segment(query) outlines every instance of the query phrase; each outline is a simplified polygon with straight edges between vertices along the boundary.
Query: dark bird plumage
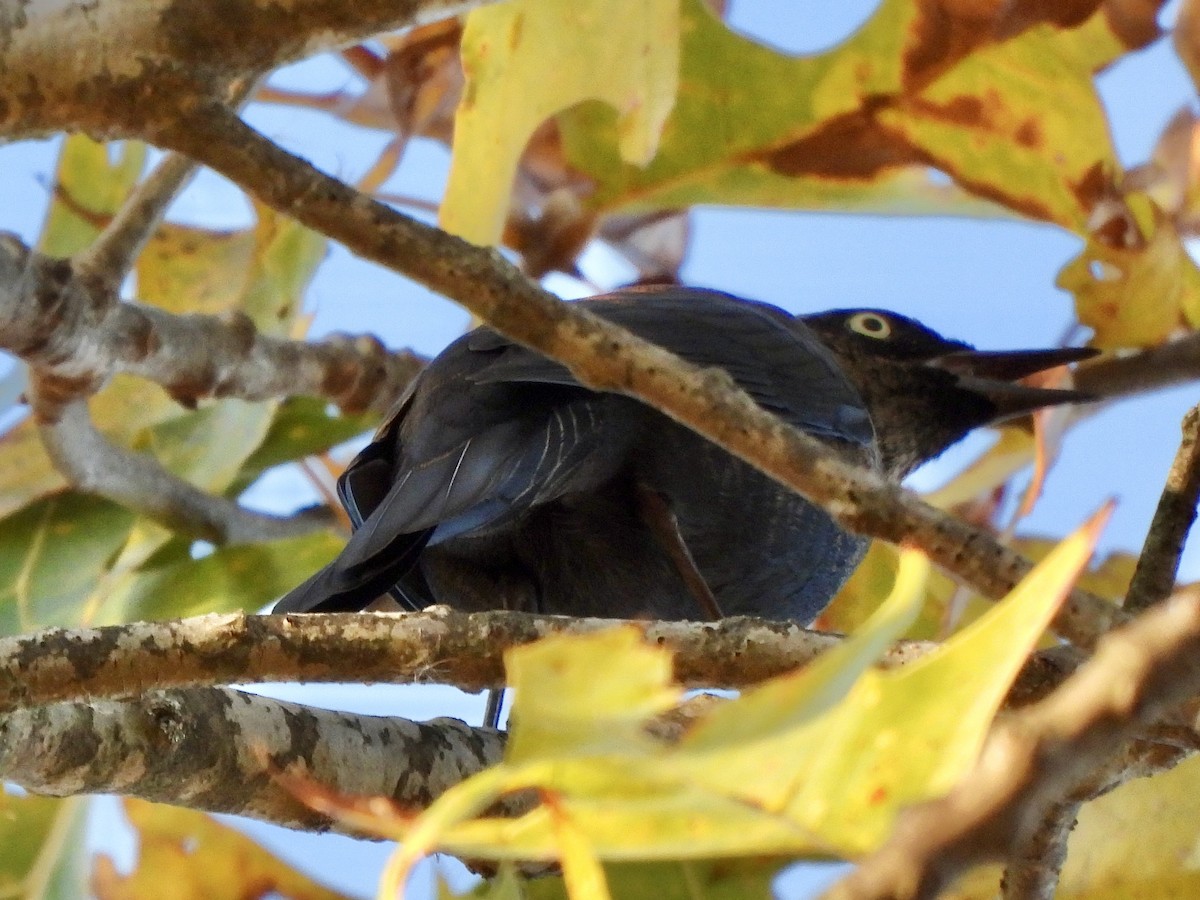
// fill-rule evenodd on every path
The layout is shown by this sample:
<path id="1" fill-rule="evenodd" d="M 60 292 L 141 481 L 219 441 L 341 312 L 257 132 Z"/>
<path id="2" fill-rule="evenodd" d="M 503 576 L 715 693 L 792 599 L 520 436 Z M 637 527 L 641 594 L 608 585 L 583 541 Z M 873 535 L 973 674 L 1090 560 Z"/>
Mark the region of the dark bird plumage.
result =
<path id="1" fill-rule="evenodd" d="M 574 615 L 679 619 L 707 617 L 662 534 L 663 512 L 724 615 L 745 614 L 809 622 L 819 614 L 860 559 L 867 540 L 844 532 L 821 510 L 694 433 L 631 398 L 583 389 L 565 368 L 483 327 L 452 343 L 420 376 L 377 437 L 352 463 L 339 482 L 339 492 L 357 528 L 340 557 L 278 602 L 275 612 L 360 610 L 388 591 L 414 609 L 438 602 L 468 610 L 507 608 Z M 619 292 L 579 302 L 589 310 L 702 366 L 723 367 L 760 405 L 854 460 L 897 480 L 977 427 L 1056 403 L 1086 399 L 1075 392 L 1036 389 L 1013 383 L 1017 378 L 1090 355 L 1081 349 L 979 353 L 901 316 L 878 310 L 843 310 L 796 318 L 773 306 L 697 289 L 659 288 Z"/>

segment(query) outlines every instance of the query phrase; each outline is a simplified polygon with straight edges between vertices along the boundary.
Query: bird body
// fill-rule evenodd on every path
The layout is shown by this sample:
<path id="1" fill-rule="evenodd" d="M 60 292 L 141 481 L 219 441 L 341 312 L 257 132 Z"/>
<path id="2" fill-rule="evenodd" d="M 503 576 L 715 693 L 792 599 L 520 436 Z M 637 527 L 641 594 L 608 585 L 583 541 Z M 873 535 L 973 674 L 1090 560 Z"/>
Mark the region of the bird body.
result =
<path id="1" fill-rule="evenodd" d="M 822 510 L 663 414 L 629 397 L 586 389 L 566 368 L 486 328 L 477 329 L 452 344 L 421 373 L 377 437 L 347 468 L 338 489 L 357 528 L 340 557 L 279 601 L 276 612 L 358 610 L 389 591 L 413 609 L 440 602 L 465 610 L 505 608 L 572 615 L 679 619 L 706 617 L 685 569 L 692 566 L 716 603 L 706 616 L 743 614 L 810 622 L 826 605 L 865 552 L 866 539 L 845 532 Z M 875 310 L 848 310 L 797 318 L 775 307 L 716 292 L 682 288 L 657 288 L 619 292 L 579 302 L 591 311 L 701 366 L 720 366 L 761 406 L 832 447 L 845 458 L 898 479 L 979 425 L 1051 403 L 1081 399 L 1074 392 L 1041 390 L 1013 384 L 1012 379 L 1086 355 L 1078 350 L 980 354 L 900 316 Z"/>

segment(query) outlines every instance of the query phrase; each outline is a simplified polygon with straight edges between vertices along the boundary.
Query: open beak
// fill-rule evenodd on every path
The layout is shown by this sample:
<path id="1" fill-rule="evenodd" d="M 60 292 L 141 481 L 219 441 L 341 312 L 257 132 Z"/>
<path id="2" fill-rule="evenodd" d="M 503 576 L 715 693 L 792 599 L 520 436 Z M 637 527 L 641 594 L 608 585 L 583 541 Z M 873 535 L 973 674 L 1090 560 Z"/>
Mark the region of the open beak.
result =
<path id="1" fill-rule="evenodd" d="M 1043 407 L 1070 403 L 1089 402 L 1098 398 L 1090 394 L 1068 389 L 1054 389 L 1034 387 L 1020 383 L 1019 379 L 1053 368 L 1093 357 L 1100 352 L 1090 348 L 1059 348 L 1046 350 L 998 351 L 957 351 L 929 360 L 929 365 L 957 375 L 960 386 L 985 396 L 997 407 L 997 413 L 992 422 L 1000 422 L 1027 414 Z"/>

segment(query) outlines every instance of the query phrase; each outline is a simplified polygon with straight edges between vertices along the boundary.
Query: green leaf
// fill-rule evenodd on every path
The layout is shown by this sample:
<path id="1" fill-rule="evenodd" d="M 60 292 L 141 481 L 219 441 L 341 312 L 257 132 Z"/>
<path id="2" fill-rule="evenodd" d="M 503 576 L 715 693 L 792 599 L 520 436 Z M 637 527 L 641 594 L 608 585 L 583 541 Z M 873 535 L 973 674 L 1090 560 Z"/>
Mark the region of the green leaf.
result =
<path id="1" fill-rule="evenodd" d="M 347 415 L 332 411 L 329 404 L 321 399 L 308 397 L 294 397 L 279 404 L 268 432 L 255 451 L 245 461 L 231 489 L 236 494 L 247 487 L 267 469 L 327 451 L 333 447 L 367 431 L 378 423 L 379 417 L 371 414 Z"/>
<path id="2" fill-rule="evenodd" d="M 122 618 L 133 620 L 154 620 L 194 615 L 207 612 L 257 611 L 334 558 L 344 545 L 344 540 L 330 533 L 318 533 L 262 543 L 221 548 L 200 559 L 188 558 L 148 568 L 131 577 L 112 598 L 111 603 L 122 610 Z"/>
<path id="3" fill-rule="evenodd" d="M 18 634 L 53 625 L 66 625 L 90 621 L 103 597 L 106 573 L 112 560 L 125 543 L 135 519 L 134 514 L 106 500 L 68 492 L 37 502 L 5 520 L 0 531 L 0 634 Z"/>
<path id="4" fill-rule="evenodd" d="M 33 796 L 17 797 L 0 789 L 0 882 L 0 897 L 19 897 L 32 900 L 74 900 L 87 895 L 87 865 L 89 853 L 83 834 L 86 825 L 87 799 L 78 797 L 66 799 Z"/>
<path id="5" fill-rule="evenodd" d="M 192 413 L 168 420 L 146 431 L 135 444 L 135 449 L 151 453 L 170 471 L 196 486 L 213 493 L 221 493 L 232 483 L 241 471 L 244 462 L 262 442 L 268 432 L 273 416 L 273 404 L 253 403 L 232 399 L 209 404 Z"/>

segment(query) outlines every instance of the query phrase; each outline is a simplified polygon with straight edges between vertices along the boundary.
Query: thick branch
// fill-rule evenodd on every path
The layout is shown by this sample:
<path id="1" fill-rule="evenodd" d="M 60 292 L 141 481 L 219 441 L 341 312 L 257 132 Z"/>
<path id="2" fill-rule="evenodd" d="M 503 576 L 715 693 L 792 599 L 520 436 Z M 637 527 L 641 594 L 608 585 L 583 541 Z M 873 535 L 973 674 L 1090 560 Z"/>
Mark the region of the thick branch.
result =
<path id="1" fill-rule="evenodd" d="M 348 411 L 371 409 L 386 411 L 425 362 L 421 357 L 408 352 L 389 354 L 375 338 L 338 336 L 316 343 L 276 339 L 259 333 L 248 317 L 180 316 L 141 304 L 116 302 L 113 295 L 100 296 L 74 273 L 70 264 L 29 250 L 13 235 L 0 235 L 0 348 L 15 353 L 50 379 L 78 386 L 98 383 L 121 371 L 159 383 L 179 401 L 190 404 L 208 396 L 259 400 L 298 395 L 324 396 Z"/>
<path id="2" fill-rule="evenodd" d="M 0 712 L 61 701 L 132 696 L 158 689 L 263 682 L 449 683 L 470 691 L 503 685 L 503 650 L 512 645 L 528 643 L 552 633 L 587 633 L 619 624 L 611 619 L 576 619 L 501 611 L 467 614 L 436 606 L 420 613 L 270 615 L 212 614 L 180 620 L 78 629 L 51 629 L 27 636 L 0 638 Z M 808 631 L 795 624 L 736 617 L 713 623 L 663 622 L 641 624 L 649 641 L 670 646 L 675 653 L 675 678 L 685 685 L 738 688 L 795 668 L 841 640 L 838 635 Z M 906 641 L 889 652 L 885 664 L 902 664 L 933 645 Z"/>
<path id="3" fill-rule="evenodd" d="M 874 474 L 847 464 L 817 441 L 791 428 L 759 407 L 720 370 L 702 370 L 537 288 L 496 252 L 467 243 L 381 205 L 274 145 L 220 105 L 206 105 L 165 124 L 154 136 L 160 143 L 194 157 L 230 178 L 270 206 L 339 241 L 359 255 L 395 269 L 452 298 L 512 338 L 568 365 L 580 382 L 599 389 L 618 391 L 646 401 L 829 510 L 845 528 L 894 542 L 906 540 L 924 549 L 935 561 L 990 597 L 1004 596 L 1030 569 L 1032 565 L 988 534 L 940 512 Z M 1085 648 L 1124 616 L 1112 604 L 1078 590 L 1070 596 L 1055 624 L 1063 634 Z"/>
<path id="4" fill-rule="evenodd" d="M 389 796 L 412 808 L 422 808 L 449 786 L 500 759 L 501 736 L 446 719 L 422 724 L 317 710 L 232 691 L 200 688 L 162 691 L 147 688 L 152 677 L 156 684 L 212 681 L 246 669 L 258 674 L 274 663 L 286 678 L 297 672 L 311 680 L 452 680 L 460 659 L 437 658 L 444 625 L 469 618 L 483 631 L 510 633 L 524 625 L 561 626 L 561 630 L 584 630 L 614 624 L 608 621 L 551 620 L 507 613 L 470 616 L 438 610 L 401 616 L 323 615 L 288 617 L 206 616 L 174 623 L 44 633 L 0 642 L 4 702 L 0 714 L 0 777 L 46 794 L 119 793 L 216 812 L 236 813 L 313 831 L 340 827 L 299 804 L 268 777 L 273 770 L 303 775 L 342 793 Z M 726 619 L 721 625 L 666 623 L 648 628 L 648 638 L 680 646 L 683 674 L 702 667 L 709 649 L 727 653 L 717 666 L 738 673 L 738 659 L 762 660 L 761 646 L 778 657 L 794 637 L 805 654 L 807 636 L 793 627 Z M 701 695 L 658 723 L 654 732 L 667 741 L 677 738 L 681 725 L 709 708 L 716 698 Z M 1178 759 L 1178 752 L 1151 743 L 1122 762 L 1122 768 L 1144 772 Z M 885 660 L 895 665 L 925 649 L 925 644 L 898 647 Z M 422 626 L 417 640 L 395 641 L 389 636 L 406 623 Z M 742 630 L 742 652 L 720 646 L 722 628 L 733 638 Z M 420 659 L 420 640 L 431 642 L 435 650 Z M 829 644 L 836 636 L 813 633 L 818 644 Z M 495 649 L 485 663 L 499 665 Z M 389 660 L 387 643 L 400 648 Z"/>
<path id="5" fill-rule="evenodd" d="M 273 0 L 226 0 L 218 5 L 205 0 L 65 0 L 61 2 L 5 3 L 10 12 L 0 11 L 0 44 L 4 49 L 4 64 L 0 69 L 0 131 L 10 139 L 40 136 L 57 131 L 85 131 L 98 135 L 112 135 L 153 117 L 174 115 L 182 98 L 201 96 L 221 97 L 234 79 L 259 75 L 287 63 L 390 31 L 424 24 L 467 11 L 491 0 L 296 0 L 282 6 Z"/>
<path id="6" fill-rule="evenodd" d="M 229 500 L 208 494 L 166 470 L 156 460 L 112 443 L 93 426 L 83 399 L 117 371 L 136 374 L 158 382 L 180 401 L 191 405 L 206 395 L 254 400 L 298 394 L 323 395 L 349 409 L 369 407 L 386 411 L 424 361 L 412 354 L 389 354 L 376 339 L 335 338 L 315 344 L 280 340 L 261 335 L 247 317 L 178 316 L 150 307 L 118 301 L 115 291 L 130 253 L 134 252 L 148 224 L 185 172 L 179 161 L 159 168 L 129 205 L 139 215 L 116 218 L 101 240 L 75 264 L 35 254 L 14 237 L 0 238 L 0 345 L 22 357 L 33 368 L 29 394 L 39 421 L 41 437 L 52 459 L 69 482 L 82 489 L 114 500 L 181 531 L 221 544 L 260 541 L 307 532 L 323 525 L 325 520 L 311 516 L 280 518 L 249 511 Z"/>
<path id="7" fill-rule="evenodd" d="M 315 709 L 231 690 L 206 690 L 152 692 L 130 700 L 57 703 L 0 716 L 0 777 L 36 793 L 63 796 L 91 793 L 116 793 L 215 812 L 232 813 L 312 831 L 344 830 L 343 826 L 303 805 L 271 776 L 279 770 L 309 778 L 341 793 L 389 797 L 412 808 L 422 808 L 451 786 L 501 759 L 504 735 L 447 718 L 424 723 Z"/>
<path id="8" fill-rule="evenodd" d="M 837 900 L 932 897 L 968 867 L 985 861 L 1006 859 L 1025 844 L 1051 807 L 1065 798 L 1082 782 L 1116 756 L 1136 730 L 1200 691 L 1200 592 L 1190 591 L 1178 594 L 1102 640 L 1094 657 L 1049 698 L 997 723 L 975 767 L 948 796 L 904 812 L 890 840 L 826 895 Z"/>

